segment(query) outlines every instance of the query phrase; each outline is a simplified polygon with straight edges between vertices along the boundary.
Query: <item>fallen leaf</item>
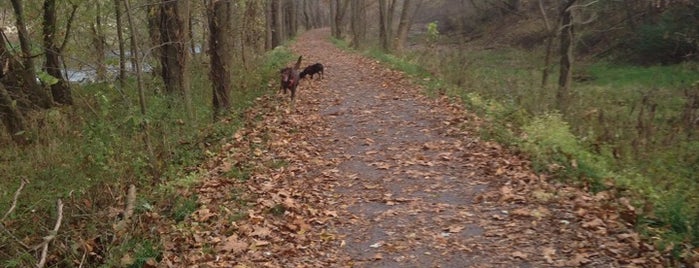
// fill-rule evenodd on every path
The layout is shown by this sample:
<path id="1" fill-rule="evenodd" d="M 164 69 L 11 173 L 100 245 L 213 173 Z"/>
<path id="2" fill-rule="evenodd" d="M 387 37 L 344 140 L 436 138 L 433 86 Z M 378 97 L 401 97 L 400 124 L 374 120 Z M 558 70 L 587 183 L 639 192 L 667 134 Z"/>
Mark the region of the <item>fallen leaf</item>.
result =
<path id="1" fill-rule="evenodd" d="M 516 258 L 523 259 L 521 260 L 526 260 L 528 256 L 528 255 L 524 253 L 519 251 L 516 251 L 511 254 L 511 255 Z"/>
<path id="2" fill-rule="evenodd" d="M 553 257 L 556 253 L 556 250 L 553 248 L 549 247 L 545 247 L 542 251 L 544 258 L 548 264 L 553 264 Z"/>
<path id="3" fill-rule="evenodd" d="M 218 252 L 224 252 L 241 253 L 248 249 L 248 243 L 245 242 L 240 240 L 239 239 L 237 235 L 234 235 L 230 236 L 217 248 Z"/>

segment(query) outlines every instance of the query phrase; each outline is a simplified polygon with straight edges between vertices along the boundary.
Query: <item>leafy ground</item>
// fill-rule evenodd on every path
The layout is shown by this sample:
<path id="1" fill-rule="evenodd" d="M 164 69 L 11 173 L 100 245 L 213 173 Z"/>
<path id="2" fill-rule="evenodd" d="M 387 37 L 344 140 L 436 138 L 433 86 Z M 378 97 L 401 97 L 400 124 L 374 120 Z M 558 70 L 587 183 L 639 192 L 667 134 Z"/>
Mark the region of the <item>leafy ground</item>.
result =
<path id="1" fill-rule="evenodd" d="M 593 195 L 553 181 L 532 172 L 526 159 L 510 152 L 495 143 L 479 140 L 476 134 L 480 121 L 448 98 L 430 99 L 419 94 L 422 90 L 401 73 L 386 68 L 374 60 L 341 51 L 329 43 L 327 29 L 310 31 L 299 37 L 292 50 L 303 56 L 305 65 L 321 61 L 327 67 L 324 81 L 302 81 L 295 104 L 290 103 L 286 94 L 259 98 L 256 106 L 245 114 L 248 123 L 200 169 L 203 175 L 199 186 L 180 190 L 183 197 L 197 197 L 196 211 L 180 222 L 169 222 L 155 213 L 149 214 L 150 219 L 157 221 L 164 253 L 160 265 L 170 267 L 392 267 L 565 267 L 576 266 L 599 267 L 651 267 L 668 265 L 663 257 L 633 231 L 624 219 L 635 219 L 635 208 L 609 190 Z"/>

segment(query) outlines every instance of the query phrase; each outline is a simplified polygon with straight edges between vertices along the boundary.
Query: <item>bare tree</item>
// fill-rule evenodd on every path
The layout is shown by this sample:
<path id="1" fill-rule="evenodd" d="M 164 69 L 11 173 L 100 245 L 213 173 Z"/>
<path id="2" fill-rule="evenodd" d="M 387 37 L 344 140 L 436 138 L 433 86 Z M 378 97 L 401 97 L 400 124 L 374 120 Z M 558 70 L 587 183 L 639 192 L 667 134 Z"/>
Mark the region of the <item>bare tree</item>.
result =
<path id="1" fill-rule="evenodd" d="M 351 0 L 344 0 L 346 1 L 338 0 L 331 0 L 331 28 L 332 36 L 339 39 L 342 38 L 342 34 L 344 26 L 344 17 L 347 9 Z"/>
<path id="2" fill-rule="evenodd" d="M 209 29 L 209 42 L 210 46 L 209 53 L 211 63 L 210 76 L 213 86 L 213 97 L 214 119 L 230 108 L 230 92 L 232 85 L 231 77 L 232 61 L 231 49 L 228 49 L 232 43 L 230 39 L 232 10 L 231 2 L 210 0 L 207 6 L 207 14 Z"/>
<path id="3" fill-rule="evenodd" d="M 556 105 L 559 111 L 565 115 L 567 112 L 570 90 L 570 86 L 572 79 L 572 70 L 574 58 L 573 54 L 574 40 L 574 24 L 572 11 L 571 7 L 575 4 L 577 0 L 567 0 L 561 4 L 559 11 L 560 10 L 560 60 L 560 68 L 558 84 L 558 88 L 556 96 Z"/>
<path id="4" fill-rule="evenodd" d="M 64 48 L 69 35 L 72 22 L 74 18 L 78 6 L 74 4 L 66 29 L 66 35 L 63 44 L 59 47 L 56 40 L 57 34 L 56 5 L 56 0 L 44 0 L 44 7 L 42 31 L 43 31 L 43 42 L 45 53 L 44 71 L 56 79 L 56 82 L 51 84 L 50 88 L 54 101 L 60 104 L 69 105 L 73 104 L 70 86 L 68 82 L 65 80 L 61 70 L 61 54 Z"/>
<path id="5" fill-rule="evenodd" d="M 124 42 L 123 31 L 122 12 L 121 7 L 120 0 L 114 0 L 114 6 L 115 10 L 117 35 L 117 39 L 119 54 L 119 72 L 118 77 L 120 88 L 124 87 L 126 77 L 126 68 L 125 63 L 126 65 L 125 44 Z"/>
<path id="6" fill-rule="evenodd" d="M 366 37 L 366 23 L 365 0 L 353 0 L 350 5 L 351 15 L 350 21 L 352 36 L 351 47 L 357 48 L 361 46 L 365 41 Z"/>
<path id="7" fill-rule="evenodd" d="M 92 33 L 93 44 L 95 52 L 96 64 L 96 78 L 98 81 L 102 81 L 106 79 L 106 50 L 107 46 L 106 39 L 102 23 L 102 7 L 99 1 L 95 1 L 95 19 L 90 28 Z"/>
<path id="8" fill-rule="evenodd" d="M 394 44 L 393 44 L 396 51 L 401 51 L 404 49 L 405 45 L 415 12 L 421 4 L 421 0 L 404 0 L 402 8 L 396 36 Z"/>
<path id="9" fill-rule="evenodd" d="M 161 3 L 160 20 L 161 58 L 161 74 L 164 81 L 166 92 L 179 94 L 182 96 L 187 114 L 191 116 L 192 112 L 190 90 L 190 84 L 188 72 L 190 58 L 188 45 L 189 39 L 189 12 L 190 2 L 187 0 L 163 0 Z"/>

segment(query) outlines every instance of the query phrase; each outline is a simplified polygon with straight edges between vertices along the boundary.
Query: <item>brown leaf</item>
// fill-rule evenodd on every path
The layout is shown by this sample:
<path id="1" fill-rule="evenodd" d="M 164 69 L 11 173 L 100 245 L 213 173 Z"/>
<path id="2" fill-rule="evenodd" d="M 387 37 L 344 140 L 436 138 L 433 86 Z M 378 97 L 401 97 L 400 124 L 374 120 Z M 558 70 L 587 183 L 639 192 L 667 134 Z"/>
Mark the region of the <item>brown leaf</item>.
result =
<path id="1" fill-rule="evenodd" d="M 230 236 L 221 244 L 217 247 L 218 252 L 224 252 L 241 253 L 248 249 L 248 243 L 240 240 L 237 236 L 237 235 L 234 235 Z"/>
<path id="2" fill-rule="evenodd" d="M 265 227 L 257 227 L 254 232 L 249 235 L 253 236 L 262 237 L 267 237 L 271 234 L 271 230 L 269 228 Z"/>
<path id="3" fill-rule="evenodd" d="M 511 254 L 511 255 L 516 258 L 523 259 L 521 260 L 526 260 L 528 256 L 528 255 L 524 253 L 519 251 L 516 251 Z"/>
<path id="4" fill-rule="evenodd" d="M 545 247 L 542 251 L 544 258 L 548 264 L 553 264 L 553 257 L 556 253 L 556 250 L 553 248 L 549 247 Z"/>

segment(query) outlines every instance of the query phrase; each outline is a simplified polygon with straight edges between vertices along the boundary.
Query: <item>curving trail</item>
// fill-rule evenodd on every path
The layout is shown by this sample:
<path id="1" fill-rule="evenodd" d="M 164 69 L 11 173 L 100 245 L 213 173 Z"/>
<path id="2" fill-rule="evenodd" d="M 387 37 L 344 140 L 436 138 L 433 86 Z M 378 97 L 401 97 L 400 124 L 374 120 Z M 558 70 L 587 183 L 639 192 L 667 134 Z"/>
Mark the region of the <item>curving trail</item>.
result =
<path id="1" fill-rule="evenodd" d="M 328 29 L 308 31 L 300 37 L 291 50 L 305 57 L 303 66 L 321 61 L 326 67 L 324 81 L 302 81 L 294 105 L 288 104 L 288 96 L 276 95 L 259 100 L 257 108 L 246 113 L 249 122 L 203 169 L 204 178 L 197 190 L 199 209 L 180 224 L 163 224 L 160 231 L 165 252 L 160 266 L 227 267 L 617 267 L 649 267 L 661 265 L 661 257 L 620 219 L 633 208 L 629 206 L 617 207 L 612 193 L 604 192 L 594 196 L 536 175 L 529 169 L 527 161 L 493 143 L 477 139 L 479 120 L 446 98 L 431 99 L 420 95 L 421 89 L 400 73 L 362 56 L 341 51 L 328 42 Z"/>

